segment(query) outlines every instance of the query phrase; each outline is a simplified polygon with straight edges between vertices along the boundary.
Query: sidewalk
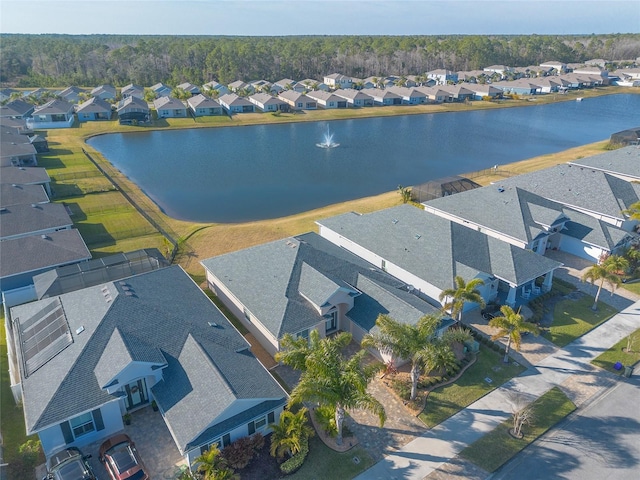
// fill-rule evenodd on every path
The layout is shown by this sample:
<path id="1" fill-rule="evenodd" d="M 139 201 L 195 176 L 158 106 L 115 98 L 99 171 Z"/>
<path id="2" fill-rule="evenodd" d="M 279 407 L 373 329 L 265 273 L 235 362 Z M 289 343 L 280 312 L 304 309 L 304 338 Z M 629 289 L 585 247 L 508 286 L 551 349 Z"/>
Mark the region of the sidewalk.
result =
<path id="1" fill-rule="evenodd" d="M 362 480 L 423 479 L 458 455 L 463 449 L 510 417 L 510 408 L 508 397 L 509 392 L 522 392 L 537 397 L 557 385 L 571 398 L 581 403 L 616 381 L 608 372 L 598 371 L 589 362 L 640 326 L 640 300 L 603 324 L 565 347 L 551 354 L 525 371 L 518 377 L 513 379 L 450 418 L 379 462 L 355 479 Z"/>

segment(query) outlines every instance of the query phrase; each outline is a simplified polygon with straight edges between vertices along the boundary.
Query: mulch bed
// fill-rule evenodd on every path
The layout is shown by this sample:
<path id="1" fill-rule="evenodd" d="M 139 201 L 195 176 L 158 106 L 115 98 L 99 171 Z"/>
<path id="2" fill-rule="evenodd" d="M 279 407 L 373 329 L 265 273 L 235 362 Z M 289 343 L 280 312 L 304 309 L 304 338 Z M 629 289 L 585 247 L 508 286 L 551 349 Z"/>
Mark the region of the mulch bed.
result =
<path id="1" fill-rule="evenodd" d="M 276 458 L 272 457 L 269 452 L 271 443 L 270 435 L 265 437 L 265 442 L 263 448 L 259 450 L 248 465 L 244 469 L 235 470 L 242 480 L 274 480 L 284 478 L 284 474 L 280 470 L 280 465 Z"/>

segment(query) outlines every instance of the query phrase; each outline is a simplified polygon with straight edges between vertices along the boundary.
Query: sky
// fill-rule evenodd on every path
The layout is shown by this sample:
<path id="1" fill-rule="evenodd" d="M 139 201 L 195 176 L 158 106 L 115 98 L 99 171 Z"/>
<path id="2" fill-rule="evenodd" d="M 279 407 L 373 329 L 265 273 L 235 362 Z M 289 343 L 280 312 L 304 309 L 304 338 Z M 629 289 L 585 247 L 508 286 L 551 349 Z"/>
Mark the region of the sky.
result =
<path id="1" fill-rule="evenodd" d="M 451 34 L 569 34 L 640 33 L 640 0 L 557 0 L 553 1 L 539 0 L 372 0 L 137 0 L 0 0 L 0 32 L 7 33 L 220 35 L 259 36 L 290 35 L 428 35 Z"/>

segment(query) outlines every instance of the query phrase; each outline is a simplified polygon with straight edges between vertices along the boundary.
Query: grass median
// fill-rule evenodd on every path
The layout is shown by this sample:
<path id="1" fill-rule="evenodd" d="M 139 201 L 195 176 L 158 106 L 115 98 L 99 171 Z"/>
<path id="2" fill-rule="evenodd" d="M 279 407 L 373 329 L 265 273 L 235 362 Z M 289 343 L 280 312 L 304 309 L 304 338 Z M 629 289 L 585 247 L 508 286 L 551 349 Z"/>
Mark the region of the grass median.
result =
<path id="1" fill-rule="evenodd" d="M 624 367 L 616 370 L 614 366 L 618 361 L 623 366 L 633 366 L 640 361 L 640 328 L 620 341 L 597 357 L 591 363 L 597 366 L 613 373 L 620 374 L 624 373 Z"/>
<path id="2" fill-rule="evenodd" d="M 576 407 L 559 388 L 555 387 L 533 402 L 534 418 L 531 425 L 523 427 L 524 438 L 520 439 L 514 437 L 508 432 L 512 427 L 512 420 L 507 420 L 490 432 L 463 450 L 460 455 L 486 471 L 493 472 L 507 462 L 523 449 L 572 412 Z"/>

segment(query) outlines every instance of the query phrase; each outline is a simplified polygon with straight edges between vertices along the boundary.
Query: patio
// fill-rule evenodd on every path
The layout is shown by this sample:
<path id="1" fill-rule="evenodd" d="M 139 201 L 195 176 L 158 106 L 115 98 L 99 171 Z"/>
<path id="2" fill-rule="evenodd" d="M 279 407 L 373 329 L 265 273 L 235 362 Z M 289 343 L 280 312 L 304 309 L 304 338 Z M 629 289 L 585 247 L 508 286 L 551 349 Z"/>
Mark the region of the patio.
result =
<path id="1" fill-rule="evenodd" d="M 130 436 L 135 443 L 138 451 L 149 472 L 150 478 L 154 480 L 167 479 L 177 479 L 182 471 L 187 468 L 187 462 L 180 454 L 160 413 L 154 411 L 148 406 L 132 413 L 131 425 L 125 426 L 124 433 Z M 104 439 L 81 448 L 84 454 L 92 454 L 90 462 L 98 479 L 109 478 L 105 468 L 99 460 L 99 449 Z"/>

